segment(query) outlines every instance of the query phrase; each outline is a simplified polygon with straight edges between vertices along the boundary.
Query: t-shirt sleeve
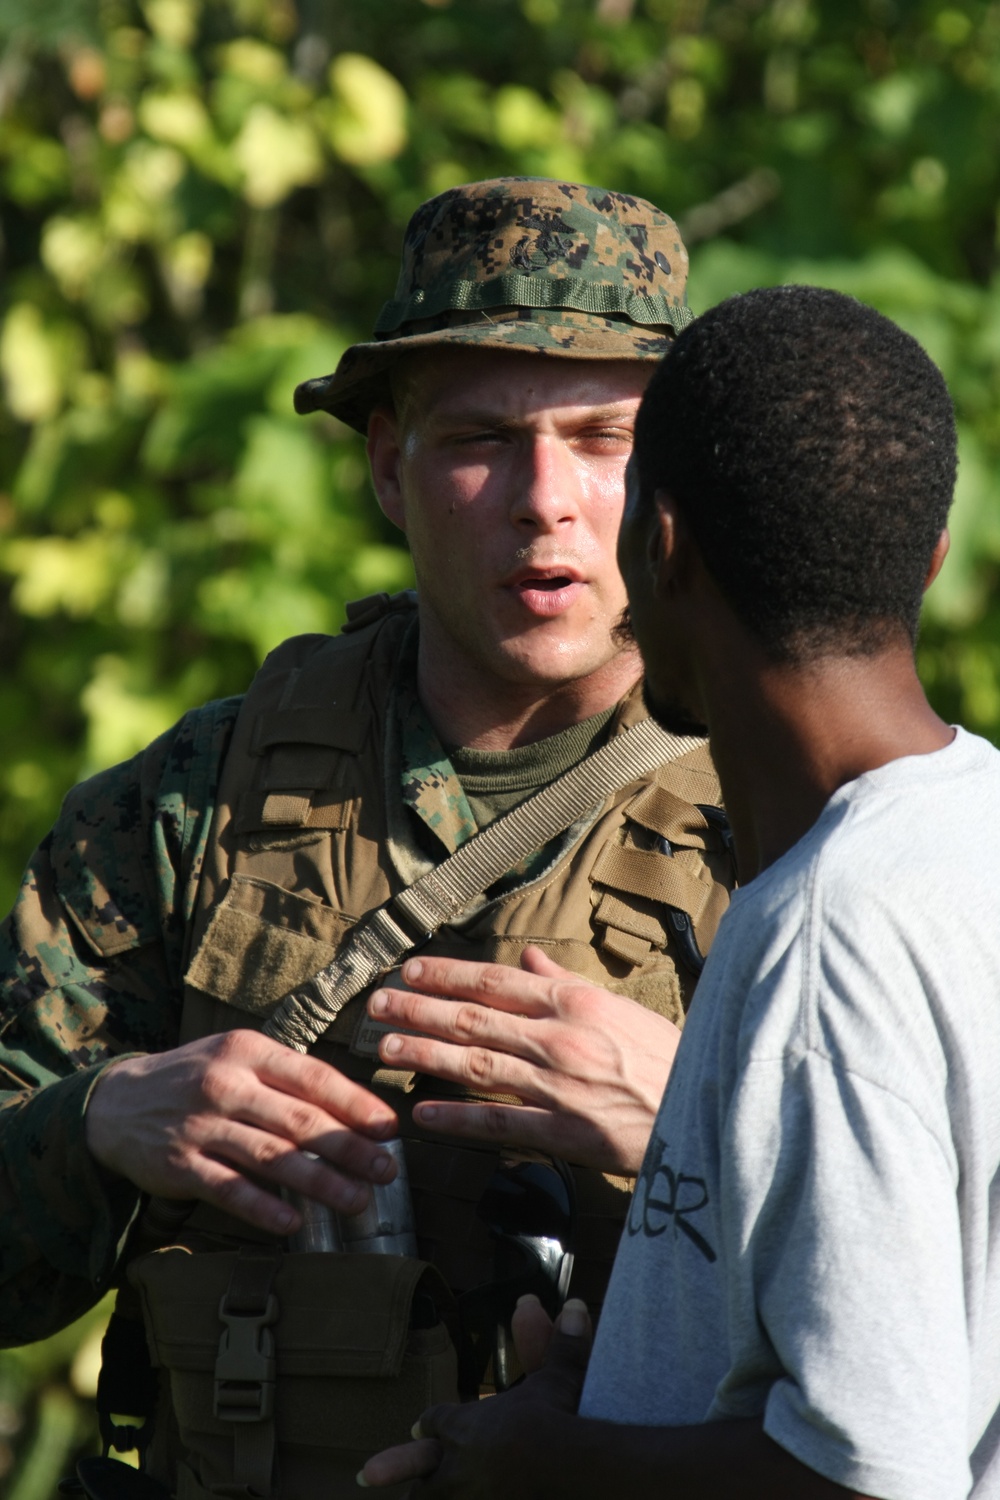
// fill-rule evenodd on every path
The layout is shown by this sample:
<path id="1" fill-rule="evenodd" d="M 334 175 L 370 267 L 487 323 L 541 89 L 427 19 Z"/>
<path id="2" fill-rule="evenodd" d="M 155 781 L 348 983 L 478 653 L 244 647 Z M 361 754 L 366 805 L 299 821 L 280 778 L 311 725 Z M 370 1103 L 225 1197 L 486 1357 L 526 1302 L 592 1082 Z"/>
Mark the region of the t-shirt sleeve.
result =
<path id="1" fill-rule="evenodd" d="M 716 1399 L 716 1415 L 737 1415 L 749 1392 L 766 1388 L 765 1431 L 809 1467 L 846 1487 L 889 1500 L 950 1500 L 968 1493 L 970 1374 L 954 1159 L 908 1101 L 813 1050 L 799 1054 L 749 1063 L 730 1102 L 726 1132 L 724 1202 L 742 1202 L 738 1222 L 730 1223 L 732 1365 Z"/>
<path id="2" fill-rule="evenodd" d="M 130 1184 L 98 1167 L 85 1147 L 84 1114 L 90 1093 L 105 1066 L 126 1054 L 164 1050 L 177 1042 L 182 992 L 182 956 L 213 810 L 220 766 L 239 704 L 225 699 L 192 712 L 137 757 L 83 782 L 68 795 L 55 826 L 29 861 L 15 906 L 0 928 L 0 1256 L 0 1325 L 5 1343 L 26 1343 L 65 1324 L 103 1295 L 141 1196 Z"/>

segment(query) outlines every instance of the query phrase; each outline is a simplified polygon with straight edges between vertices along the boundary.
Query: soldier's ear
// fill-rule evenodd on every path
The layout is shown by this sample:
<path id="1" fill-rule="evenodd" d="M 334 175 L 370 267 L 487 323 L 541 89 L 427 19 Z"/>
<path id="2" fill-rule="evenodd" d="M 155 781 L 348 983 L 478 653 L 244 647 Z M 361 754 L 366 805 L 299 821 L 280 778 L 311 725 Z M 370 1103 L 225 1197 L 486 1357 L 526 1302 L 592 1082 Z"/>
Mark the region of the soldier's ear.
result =
<path id="1" fill-rule="evenodd" d="M 371 472 L 372 483 L 380 508 L 389 520 L 405 533 L 406 529 L 405 505 L 401 477 L 401 464 L 402 452 L 397 418 L 391 408 L 380 406 L 374 409 L 369 419 L 366 448 Z"/>

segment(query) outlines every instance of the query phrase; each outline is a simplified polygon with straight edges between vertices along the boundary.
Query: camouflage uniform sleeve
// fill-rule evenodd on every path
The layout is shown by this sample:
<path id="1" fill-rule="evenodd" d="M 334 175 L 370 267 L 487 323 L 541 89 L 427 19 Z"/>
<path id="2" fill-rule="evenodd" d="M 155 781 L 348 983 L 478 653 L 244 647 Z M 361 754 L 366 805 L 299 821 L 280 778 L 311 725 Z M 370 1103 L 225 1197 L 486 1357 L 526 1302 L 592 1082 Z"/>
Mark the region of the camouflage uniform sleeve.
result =
<path id="1" fill-rule="evenodd" d="M 44 1336 L 80 1314 L 106 1291 L 126 1235 L 138 1209 L 140 1195 L 129 1183 L 106 1172 L 92 1160 L 84 1143 L 83 1117 L 90 1091 L 108 1063 L 130 1053 L 159 1051 L 177 1045 L 185 942 L 214 807 L 218 776 L 240 700 L 230 698 L 193 711 L 133 760 L 106 771 L 72 789 L 53 829 L 32 856 L 13 910 L 0 927 L 0 1309 L 0 1345 L 18 1344 Z"/>

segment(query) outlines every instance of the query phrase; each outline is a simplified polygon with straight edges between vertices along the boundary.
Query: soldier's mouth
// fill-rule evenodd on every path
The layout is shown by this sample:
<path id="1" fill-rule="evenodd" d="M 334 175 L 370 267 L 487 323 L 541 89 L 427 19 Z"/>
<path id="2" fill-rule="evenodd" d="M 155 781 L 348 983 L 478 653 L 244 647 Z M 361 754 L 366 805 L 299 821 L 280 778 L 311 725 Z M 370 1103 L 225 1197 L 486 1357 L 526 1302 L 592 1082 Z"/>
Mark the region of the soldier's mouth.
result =
<path id="1" fill-rule="evenodd" d="M 575 581 L 567 575 L 556 575 L 551 577 L 523 580 L 517 587 L 524 591 L 557 591 L 568 586 Z"/>
<path id="2" fill-rule="evenodd" d="M 532 614 L 546 617 L 559 614 L 568 609 L 584 586 L 582 579 L 574 572 L 569 570 L 540 573 L 527 572 L 515 577 L 508 585 L 511 591 Z"/>

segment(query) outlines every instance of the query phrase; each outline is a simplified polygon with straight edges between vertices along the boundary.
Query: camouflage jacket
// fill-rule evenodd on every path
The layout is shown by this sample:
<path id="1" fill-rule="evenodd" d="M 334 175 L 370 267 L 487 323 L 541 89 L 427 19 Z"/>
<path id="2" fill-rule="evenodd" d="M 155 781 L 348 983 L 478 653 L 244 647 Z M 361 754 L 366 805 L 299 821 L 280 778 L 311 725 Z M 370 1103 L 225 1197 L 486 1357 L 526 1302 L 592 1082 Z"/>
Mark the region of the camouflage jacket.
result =
<path id="1" fill-rule="evenodd" d="M 14 908 L 0 929 L 0 1221 L 0 1342 L 9 1346 L 42 1337 L 80 1314 L 109 1287 L 123 1241 L 140 1204 L 138 1189 L 98 1167 L 85 1146 L 83 1116 L 90 1090 L 108 1062 L 129 1053 L 161 1051 L 178 1043 L 184 944 L 212 816 L 220 767 L 241 700 L 228 698 L 192 712 L 135 758 L 73 788 L 53 829 L 31 857 Z M 75 911 L 96 906 L 104 919 L 141 940 L 116 955 L 99 952 Z"/>

